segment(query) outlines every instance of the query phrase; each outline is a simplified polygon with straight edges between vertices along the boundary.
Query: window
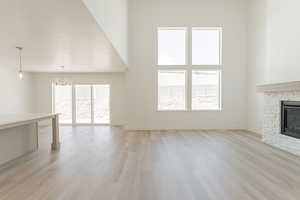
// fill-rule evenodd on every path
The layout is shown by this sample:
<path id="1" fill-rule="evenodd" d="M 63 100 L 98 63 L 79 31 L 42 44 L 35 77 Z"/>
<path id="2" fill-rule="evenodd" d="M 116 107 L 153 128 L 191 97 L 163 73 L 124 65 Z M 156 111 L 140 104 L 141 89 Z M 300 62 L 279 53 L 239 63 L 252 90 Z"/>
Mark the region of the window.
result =
<path id="1" fill-rule="evenodd" d="M 97 123 L 109 123 L 110 121 L 110 86 L 108 85 L 95 85 L 93 86 L 93 90 L 94 96 L 93 94 L 94 100 L 94 122 Z"/>
<path id="2" fill-rule="evenodd" d="M 219 28 L 206 28 L 208 29 L 200 28 L 193 28 L 192 31 L 192 65 L 220 65 L 221 63 L 221 29 Z"/>
<path id="3" fill-rule="evenodd" d="M 159 28 L 158 31 L 158 65 L 186 65 L 186 28 Z"/>
<path id="4" fill-rule="evenodd" d="M 158 88 L 157 107 L 159 111 L 178 110 L 221 110 L 221 84 L 222 46 L 222 28 L 179 28 L 174 27 L 172 28 L 158 28 Z M 172 70 L 167 68 L 172 66 Z M 191 35 L 191 38 L 186 37 Z"/>
<path id="5" fill-rule="evenodd" d="M 92 111 L 91 91 L 91 85 L 77 85 L 75 86 L 76 92 L 75 91 L 76 97 L 76 122 L 79 123 L 91 123 L 92 121 L 91 117 Z"/>
<path id="6" fill-rule="evenodd" d="M 56 113 L 60 113 L 59 119 L 61 123 L 72 123 L 72 86 L 66 85 L 68 86 L 56 85 L 55 84 L 54 91 L 54 99 L 55 97 L 54 104 L 54 112 Z"/>
<path id="7" fill-rule="evenodd" d="M 73 122 L 77 124 L 110 124 L 110 85 L 81 85 L 65 86 L 55 85 L 53 88 L 53 93 L 54 97 L 53 100 L 54 108 L 54 112 L 61 113 L 60 118 L 60 124 L 72 124 Z"/>
<path id="8" fill-rule="evenodd" d="M 159 70 L 158 73 L 158 110 L 185 110 L 186 108 L 186 71 L 184 70 Z"/>
<path id="9" fill-rule="evenodd" d="M 215 110 L 220 109 L 220 72 L 218 71 L 211 71 L 193 70 L 192 73 L 192 109 L 195 110 Z"/>

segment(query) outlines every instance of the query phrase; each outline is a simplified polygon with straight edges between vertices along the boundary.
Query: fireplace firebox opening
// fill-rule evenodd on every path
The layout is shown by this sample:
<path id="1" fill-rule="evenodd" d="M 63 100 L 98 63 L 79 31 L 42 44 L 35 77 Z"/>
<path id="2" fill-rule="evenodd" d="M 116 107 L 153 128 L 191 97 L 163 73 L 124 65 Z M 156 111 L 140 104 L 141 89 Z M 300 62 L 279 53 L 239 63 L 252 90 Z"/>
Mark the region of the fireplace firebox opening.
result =
<path id="1" fill-rule="evenodd" d="M 281 101 L 281 134 L 292 137 L 300 139 L 300 101 Z"/>

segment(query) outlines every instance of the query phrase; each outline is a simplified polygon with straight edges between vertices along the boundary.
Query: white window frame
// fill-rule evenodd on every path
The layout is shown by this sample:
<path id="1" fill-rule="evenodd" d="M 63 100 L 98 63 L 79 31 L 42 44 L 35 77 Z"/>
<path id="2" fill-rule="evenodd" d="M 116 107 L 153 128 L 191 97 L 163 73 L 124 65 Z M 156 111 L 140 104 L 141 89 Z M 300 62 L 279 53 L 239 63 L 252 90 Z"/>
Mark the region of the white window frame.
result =
<path id="1" fill-rule="evenodd" d="M 105 83 L 74 83 L 76 84 L 72 84 L 72 123 L 60 123 L 60 125 L 74 125 L 78 126 L 85 125 L 111 125 L 111 104 L 112 100 L 111 97 L 111 84 Z M 95 85 L 107 85 L 109 88 L 109 106 L 110 110 L 109 115 L 109 123 L 95 123 L 94 120 L 94 101 L 93 96 L 94 98 L 94 93 L 93 86 Z M 90 85 L 91 91 L 91 123 L 77 123 L 76 120 L 76 85 Z M 55 112 L 55 83 L 52 83 L 52 111 Z"/>
<path id="2" fill-rule="evenodd" d="M 155 51 L 156 59 L 156 68 L 155 72 L 156 82 L 156 89 L 155 93 L 156 101 L 156 111 L 161 112 L 170 112 L 174 111 L 179 112 L 189 112 L 218 111 L 222 111 L 223 107 L 222 101 L 223 97 L 222 86 L 222 77 L 223 55 L 223 27 L 188 27 L 184 26 L 174 27 L 167 27 L 159 26 L 156 31 L 157 31 L 156 36 L 157 34 L 156 43 L 156 53 Z M 185 70 L 186 72 L 185 101 L 186 109 L 182 110 L 165 110 L 159 109 L 158 104 L 158 73 L 163 70 L 169 71 L 172 70 L 178 70 L 176 71 Z M 207 70 L 215 71 L 219 71 L 219 109 L 192 109 L 192 70 L 209 71 Z M 186 30 L 186 48 L 185 46 L 186 52 L 185 51 L 186 65 L 158 65 L 158 30 L 182 30 L 184 29 Z M 218 65 L 192 65 L 192 30 L 216 30 L 220 31 L 219 36 L 220 36 L 219 41 L 219 58 L 220 60 Z"/>

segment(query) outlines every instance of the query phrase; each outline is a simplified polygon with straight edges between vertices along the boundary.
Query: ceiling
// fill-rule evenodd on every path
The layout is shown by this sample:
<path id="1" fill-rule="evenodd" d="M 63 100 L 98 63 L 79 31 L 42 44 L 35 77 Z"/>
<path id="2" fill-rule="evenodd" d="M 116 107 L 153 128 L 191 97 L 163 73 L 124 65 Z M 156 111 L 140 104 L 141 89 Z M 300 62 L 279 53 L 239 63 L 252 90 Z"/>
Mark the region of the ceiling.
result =
<path id="1" fill-rule="evenodd" d="M 64 65 L 64 72 L 115 72 L 124 71 L 126 67 L 124 63 L 100 27 L 84 5 L 81 0 L 0 0 L 0 66 L 5 67 L 18 68 L 18 52 L 16 46 L 23 46 L 23 65 L 24 71 L 35 72 L 61 72 Z"/>

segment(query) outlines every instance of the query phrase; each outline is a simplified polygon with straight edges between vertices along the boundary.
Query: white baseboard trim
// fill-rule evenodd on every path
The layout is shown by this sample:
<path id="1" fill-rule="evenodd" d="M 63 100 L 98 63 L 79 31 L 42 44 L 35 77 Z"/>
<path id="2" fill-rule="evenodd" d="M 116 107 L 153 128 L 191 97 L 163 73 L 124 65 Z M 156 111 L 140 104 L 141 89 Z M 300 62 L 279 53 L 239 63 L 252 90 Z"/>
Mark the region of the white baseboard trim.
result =
<path id="1" fill-rule="evenodd" d="M 234 131 L 232 132 L 241 131 L 248 131 L 244 129 L 128 129 L 124 128 L 125 131 L 128 132 L 160 132 L 158 131 L 163 132 L 181 132 L 188 131 L 186 132 L 199 131 L 207 131 L 211 132 L 215 131 L 217 132 Z"/>

